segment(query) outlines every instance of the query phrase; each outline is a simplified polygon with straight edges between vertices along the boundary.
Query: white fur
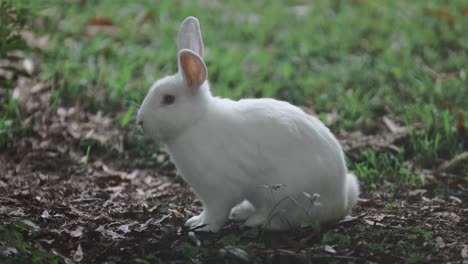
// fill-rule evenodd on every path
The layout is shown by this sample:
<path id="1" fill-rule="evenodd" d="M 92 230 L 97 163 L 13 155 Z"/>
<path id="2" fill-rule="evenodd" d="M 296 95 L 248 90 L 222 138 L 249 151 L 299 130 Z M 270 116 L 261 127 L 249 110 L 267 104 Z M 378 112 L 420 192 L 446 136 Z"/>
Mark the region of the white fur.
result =
<path id="1" fill-rule="evenodd" d="M 332 133 L 316 118 L 307 114 L 300 109 L 286 102 L 270 99 L 245 99 L 237 101 L 212 96 L 207 81 L 194 89 L 187 86 L 187 78 L 179 65 L 179 72 L 175 75 L 163 78 L 155 83 L 144 100 L 138 114 L 138 122 L 142 124 L 143 130 L 152 137 L 159 138 L 166 146 L 175 164 L 187 182 L 202 201 L 204 208 L 202 213 L 189 219 L 185 224 L 191 227 L 207 225 L 200 230 L 217 232 L 232 215 L 240 215 L 247 226 L 261 226 L 276 230 L 287 229 L 308 220 L 331 221 L 337 220 L 345 216 L 357 202 L 359 187 L 357 179 L 354 175 L 348 174 L 342 149 Z M 194 42 L 201 43 L 201 36 L 198 22 L 195 18 L 186 18 L 178 34 L 189 34 Z M 164 94 L 174 94 L 177 100 L 171 105 L 164 105 L 160 103 Z M 184 25 L 188 19 L 194 31 L 188 33 Z M 202 61 L 202 55 L 194 51 L 193 59 Z M 311 199 L 315 193 L 320 195 L 318 202 Z"/>

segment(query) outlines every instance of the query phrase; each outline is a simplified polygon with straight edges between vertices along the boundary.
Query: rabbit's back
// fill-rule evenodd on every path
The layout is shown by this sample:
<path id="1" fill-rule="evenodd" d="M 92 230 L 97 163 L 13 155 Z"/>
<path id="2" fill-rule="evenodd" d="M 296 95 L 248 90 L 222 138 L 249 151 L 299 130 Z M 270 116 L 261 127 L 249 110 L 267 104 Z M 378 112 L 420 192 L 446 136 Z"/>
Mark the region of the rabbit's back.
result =
<path id="1" fill-rule="evenodd" d="M 300 109 L 288 103 L 271 99 L 246 99 L 239 101 L 234 101 L 227 99 L 214 98 L 204 117 L 168 147 L 181 174 L 190 174 L 190 179 L 185 179 L 195 188 L 199 184 L 201 189 L 210 186 L 214 187 L 221 182 L 225 187 L 237 186 L 243 191 L 265 185 L 283 184 L 295 190 L 307 187 L 309 192 L 311 185 L 319 186 L 324 191 L 335 191 L 337 181 L 343 180 L 346 170 L 343 154 L 338 142 L 330 132 L 318 119 L 305 113 Z M 327 180 L 331 183 L 323 185 Z"/>

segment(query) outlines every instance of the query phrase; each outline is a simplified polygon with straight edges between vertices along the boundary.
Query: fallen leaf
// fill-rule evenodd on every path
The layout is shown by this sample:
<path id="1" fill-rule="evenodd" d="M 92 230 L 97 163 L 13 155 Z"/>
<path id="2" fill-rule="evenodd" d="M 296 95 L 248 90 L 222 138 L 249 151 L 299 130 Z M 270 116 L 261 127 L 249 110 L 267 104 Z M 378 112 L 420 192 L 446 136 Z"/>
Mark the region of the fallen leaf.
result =
<path id="1" fill-rule="evenodd" d="M 28 46 L 35 47 L 44 50 L 53 48 L 49 42 L 49 36 L 47 35 L 42 36 L 38 36 L 34 33 L 29 31 L 23 31 L 21 32 L 20 33 L 21 37 L 28 43 Z"/>
<path id="2" fill-rule="evenodd" d="M 27 73 L 31 74 L 33 73 L 35 68 L 34 65 L 33 61 L 29 58 L 25 58 L 23 61 L 23 67 Z"/>
<path id="3" fill-rule="evenodd" d="M 455 196 L 449 196 L 449 199 L 455 201 L 453 202 L 460 203 L 461 205 L 462 201 L 460 198 L 459 198 Z"/>
<path id="4" fill-rule="evenodd" d="M 162 191 L 166 189 L 166 188 L 171 186 L 172 184 L 172 182 L 166 182 L 157 187 L 157 190 Z"/>
<path id="5" fill-rule="evenodd" d="M 438 236 L 435 240 L 436 244 L 436 247 L 440 249 L 445 247 L 445 243 L 442 237 Z"/>
<path id="6" fill-rule="evenodd" d="M 381 222 L 383 220 L 388 216 L 384 214 L 380 214 L 378 215 L 373 216 L 373 220 L 378 221 L 376 222 Z"/>
<path id="7" fill-rule="evenodd" d="M 116 175 L 109 175 L 107 176 L 100 176 L 96 177 L 96 181 L 101 182 L 106 182 L 121 183 L 125 182 L 127 183 L 131 181 L 120 176 Z"/>
<path id="8" fill-rule="evenodd" d="M 463 113 L 464 112 L 460 111 L 458 113 L 458 118 L 457 125 L 456 127 L 459 132 L 462 132 L 464 130 L 465 126 L 464 118 Z"/>
<path id="9" fill-rule="evenodd" d="M 455 156 L 455 157 L 448 161 L 443 162 L 437 169 L 439 171 L 443 171 L 447 170 L 468 159 L 468 151 L 466 151 L 464 152 L 459 154 Z"/>
<path id="10" fill-rule="evenodd" d="M 381 227 L 385 226 L 384 224 L 369 220 L 365 219 L 364 218 L 364 222 L 369 225 L 374 226 L 381 226 Z"/>
<path id="11" fill-rule="evenodd" d="M 450 26 L 453 26 L 454 20 L 453 16 L 447 11 L 442 9 L 438 9 L 426 8 L 424 10 L 426 13 L 435 15 L 441 18 L 445 19 Z"/>
<path id="12" fill-rule="evenodd" d="M 22 208 L 21 208 L 8 212 L 9 217 L 10 216 L 14 216 L 18 217 L 25 216 L 25 215 Z"/>
<path id="13" fill-rule="evenodd" d="M 76 215 L 80 217 L 84 217 L 90 219 L 92 218 L 92 216 L 80 210 L 73 206 L 70 206 L 70 210 Z"/>
<path id="14" fill-rule="evenodd" d="M 328 245 L 325 245 L 324 248 L 325 251 L 333 254 L 336 254 L 336 250 L 332 249 L 334 248 Z"/>
<path id="15" fill-rule="evenodd" d="M 8 247 L 5 247 L 2 251 L 2 255 L 7 256 L 7 257 L 13 254 L 15 254 L 15 256 L 18 252 L 16 248 L 7 246 Z"/>
<path id="16" fill-rule="evenodd" d="M 381 206 L 381 202 L 380 200 L 372 199 L 359 199 L 358 201 L 359 205 L 366 206 Z"/>
<path id="17" fill-rule="evenodd" d="M 146 230 L 149 224 L 154 220 L 153 218 L 149 218 L 145 223 L 138 225 L 140 226 L 134 229 L 134 230 L 138 232 L 140 232 Z"/>
<path id="18" fill-rule="evenodd" d="M 242 261 L 243 262 L 249 263 L 250 262 L 250 258 L 248 253 L 245 250 L 235 246 L 227 246 L 223 249 L 222 253 L 223 255 L 227 253 L 232 256 Z"/>
<path id="19" fill-rule="evenodd" d="M 50 218 L 50 215 L 48 211 L 46 210 L 44 210 L 41 215 L 41 218 L 47 219 Z"/>
<path id="20" fill-rule="evenodd" d="M 326 123 L 327 125 L 331 125 L 337 121 L 339 117 L 337 109 L 333 109 L 332 112 L 326 114 Z"/>
<path id="21" fill-rule="evenodd" d="M 127 174 L 125 178 L 129 180 L 135 179 L 138 175 L 139 175 L 140 171 L 136 169 L 137 170 L 134 170 L 130 173 Z"/>
<path id="22" fill-rule="evenodd" d="M 408 194 L 410 196 L 416 196 L 425 194 L 428 191 L 424 189 L 416 189 L 414 190 L 410 190 Z"/>
<path id="23" fill-rule="evenodd" d="M 83 234 L 83 228 L 82 226 L 78 226 L 75 230 L 71 231 L 70 232 L 70 236 L 73 237 L 81 237 Z"/>
<path id="24" fill-rule="evenodd" d="M 467 15 L 468 13 L 468 6 L 466 6 L 462 8 L 461 12 L 463 15 Z"/>
<path id="25" fill-rule="evenodd" d="M 463 259 L 468 259 L 468 245 L 464 244 L 462 249 L 461 251 L 461 255 Z"/>
<path id="26" fill-rule="evenodd" d="M 350 222 L 357 220 L 361 218 L 366 215 L 366 213 L 362 213 L 361 215 L 356 216 L 346 215 L 343 219 L 336 223 L 338 224 Z"/>
<path id="27" fill-rule="evenodd" d="M 117 191 L 112 194 L 108 200 L 104 202 L 103 207 L 106 207 L 112 203 L 113 203 L 114 199 L 121 196 L 121 188 L 120 190 L 118 189 Z"/>
<path id="28" fill-rule="evenodd" d="M 113 24 L 112 20 L 107 18 L 101 17 L 92 17 L 94 18 L 90 18 L 87 22 L 88 25 L 99 26 L 112 26 Z"/>
<path id="29" fill-rule="evenodd" d="M 172 214 L 169 214 L 165 215 L 156 221 L 155 224 L 159 224 L 161 223 L 172 216 Z"/>
<path id="30" fill-rule="evenodd" d="M 377 135 L 364 135 L 359 132 L 354 132 L 351 134 L 347 134 L 346 132 L 342 132 L 341 136 L 345 139 L 339 140 L 346 152 L 350 152 L 354 150 L 360 150 L 369 148 L 369 147 L 376 151 L 385 151 L 390 150 L 396 153 L 400 151 L 399 147 L 394 143 L 408 136 L 408 133 L 399 133 L 397 134 L 393 133 L 389 133 Z"/>
<path id="31" fill-rule="evenodd" d="M 105 228 L 104 225 L 100 225 L 95 231 L 96 231 L 102 234 L 101 235 L 105 236 L 109 236 L 114 240 L 120 239 L 124 239 L 125 237 L 111 230 Z"/>
<path id="32" fill-rule="evenodd" d="M 140 13 L 139 15 L 136 19 L 136 24 L 140 25 L 140 26 L 150 20 L 153 20 L 154 18 L 154 13 L 150 11 L 148 11 L 144 13 Z"/>
<path id="33" fill-rule="evenodd" d="M 81 262 L 83 258 L 83 252 L 81 246 L 81 244 L 79 244 L 74 254 L 73 255 L 73 260 L 77 262 Z"/>
<path id="34" fill-rule="evenodd" d="M 403 134 L 407 132 L 407 129 L 408 128 L 397 125 L 393 120 L 392 121 L 389 117 L 385 116 L 383 117 L 383 121 L 389 130 L 394 134 Z"/>
<path id="35" fill-rule="evenodd" d="M 123 225 L 119 225 L 121 226 L 117 227 L 117 231 L 118 230 L 124 233 L 125 234 L 130 232 L 129 225 L 127 224 Z"/>
<path id="36" fill-rule="evenodd" d="M 465 184 L 467 183 L 467 180 L 463 178 L 459 177 L 460 178 L 452 178 L 448 179 L 448 184 L 450 185 Z"/>
<path id="37" fill-rule="evenodd" d="M 39 226 L 32 222 L 32 221 L 25 219 L 23 220 L 21 220 L 21 222 L 31 227 L 35 230 L 39 230 Z"/>

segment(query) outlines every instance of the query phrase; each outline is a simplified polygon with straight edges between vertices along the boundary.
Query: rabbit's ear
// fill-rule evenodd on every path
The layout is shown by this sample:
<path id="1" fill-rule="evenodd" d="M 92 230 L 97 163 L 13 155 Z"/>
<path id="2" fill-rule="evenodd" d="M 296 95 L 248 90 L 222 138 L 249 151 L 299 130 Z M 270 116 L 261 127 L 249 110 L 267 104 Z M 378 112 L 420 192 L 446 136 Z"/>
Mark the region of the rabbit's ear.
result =
<path id="1" fill-rule="evenodd" d="M 206 66 L 201 57 L 192 51 L 187 49 L 184 49 L 179 52 L 179 70 L 182 74 L 190 90 L 198 89 L 207 79 L 207 70 Z"/>
<path id="2" fill-rule="evenodd" d="M 191 50 L 202 58 L 203 58 L 204 54 L 204 49 L 202 37 L 200 29 L 200 25 L 198 20 L 194 17 L 190 16 L 185 19 L 182 23 L 180 27 L 178 35 L 177 44 L 178 52 L 184 49 L 188 49 Z"/>

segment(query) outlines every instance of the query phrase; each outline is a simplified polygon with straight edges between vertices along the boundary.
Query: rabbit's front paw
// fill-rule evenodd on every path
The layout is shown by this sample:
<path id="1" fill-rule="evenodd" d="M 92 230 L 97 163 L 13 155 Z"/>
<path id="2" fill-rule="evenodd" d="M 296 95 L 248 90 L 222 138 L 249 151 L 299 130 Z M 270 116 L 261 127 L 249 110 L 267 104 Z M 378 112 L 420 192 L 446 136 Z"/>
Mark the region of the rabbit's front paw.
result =
<path id="1" fill-rule="evenodd" d="M 226 221 L 214 221 L 210 222 L 205 219 L 206 217 L 204 213 L 199 214 L 201 215 L 194 216 L 188 220 L 186 221 L 185 226 L 189 227 L 190 228 L 196 228 L 196 230 L 194 231 L 211 232 L 216 232 L 220 230 L 225 222 Z"/>
<path id="2" fill-rule="evenodd" d="M 189 219 L 185 222 L 185 226 L 189 227 L 190 228 L 194 228 L 201 225 L 203 221 L 204 216 L 204 212 L 201 213 L 201 214 L 194 216 Z"/>
<path id="3" fill-rule="evenodd" d="M 255 208 L 254 207 L 249 201 L 245 200 L 244 201 L 237 205 L 233 208 L 232 209 L 230 213 L 229 219 L 235 221 L 240 221 L 245 220 L 255 212 Z"/>
<path id="4" fill-rule="evenodd" d="M 224 208 L 231 208 L 228 206 L 223 206 L 224 209 L 217 210 L 215 209 L 206 209 L 199 215 L 191 218 L 184 224 L 191 228 L 196 228 L 195 231 L 214 232 L 219 231 L 228 220 L 229 210 Z"/>

